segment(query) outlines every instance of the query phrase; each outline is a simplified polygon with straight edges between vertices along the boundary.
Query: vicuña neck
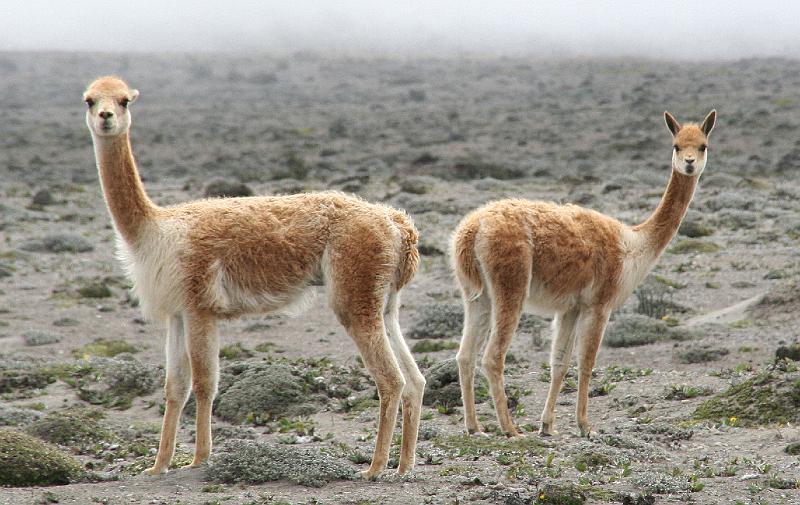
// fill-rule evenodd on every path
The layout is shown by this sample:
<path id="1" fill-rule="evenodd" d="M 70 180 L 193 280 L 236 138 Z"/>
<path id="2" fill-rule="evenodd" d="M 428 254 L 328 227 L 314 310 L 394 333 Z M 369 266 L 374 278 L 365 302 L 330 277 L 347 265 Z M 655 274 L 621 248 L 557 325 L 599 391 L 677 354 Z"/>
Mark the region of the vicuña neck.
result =
<path id="1" fill-rule="evenodd" d="M 647 220 L 632 229 L 636 232 L 643 233 L 652 247 L 655 258 L 661 254 L 676 233 L 686 213 L 693 196 L 697 183 L 697 177 L 683 175 L 673 168 L 667 188 L 657 208 Z"/>
<path id="2" fill-rule="evenodd" d="M 106 202 L 115 225 L 122 238 L 129 244 L 137 244 L 143 226 L 153 219 L 156 208 L 145 192 L 133 156 L 128 133 L 114 137 L 105 137 L 93 136 L 96 158 L 102 186 Z"/>

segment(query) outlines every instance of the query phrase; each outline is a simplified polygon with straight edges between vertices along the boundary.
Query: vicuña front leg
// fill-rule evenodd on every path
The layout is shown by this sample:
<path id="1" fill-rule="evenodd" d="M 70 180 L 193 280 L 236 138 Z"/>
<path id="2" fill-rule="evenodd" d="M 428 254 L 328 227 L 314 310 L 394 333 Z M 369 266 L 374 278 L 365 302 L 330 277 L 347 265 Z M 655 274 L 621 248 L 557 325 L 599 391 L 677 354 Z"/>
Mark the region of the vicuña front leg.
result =
<path id="1" fill-rule="evenodd" d="M 485 292 L 475 300 L 467 300 L 464 305 L 464 325 L 462 338 L 456 358 L 458 364 L 460 385 L 463 405 L 465 426 L 468 433 L 476 433 L 481 431 L 477 418 L 475 406 L 474 377 L 478 354 L 489 335 L 491 318 L 491 309 L 488 296 Z"/>
<path id="2" fill-rule="evenodd" d="M 212 445 L 211 428 L 211 413 L 213 401 L 217 389 L 219 370 L 219 340 L 215 319 L 209 315 L 201 314 L 193 314 L 187 317 L 187 338 L 189 346 L 189 355 L 192 372 L 192 388 L 194 392 L 197 406 L 196 413 L 196 432 L 195 453 L 192 463 L 188 466 L 192 468 L 197 467 L 207 460 L 210 454 Z"/>
<path id="3" fill-rule="evenodd" d="M 553 341 L 551 345 L 550 364 L 551 381 L 547 398 L 541 419 L 540 435 L 550 436 L 555 434 L 555 406 L 562 383 L 568 369 L 573 350 L 575 337 L 575 325 L 578 314 L 577 308 L 555 316 Z"/>
<path id="4" fill-rule="evenodd" d="M 598 351 L 609 317 L 609 312 L 602 308 L 593 308 L 581 312 L 577 325 L 578 339 L 578 366 L 579 370 L 578 391 L 578 397 L 576 409 L 576 416 L 581 437 L 588 437 L 590 432 L 590 426 L 588 418 L 588 392 L 593 369 Z"/>
<path id="5" fill-rule="evenodd" d="M 181 413 L 189 394 L 191 376 L 191 372 L 184 331 L 184 322 L 181 315 L 177 315 L 170 318 L 167 333 L 165 350 L 166 354 L 165 412 L 163 420 L 159 446 L 154 466 L 144 471 L 150 475 L 157 475 L 167 471 L 174 453 L 177 426 Z"/>

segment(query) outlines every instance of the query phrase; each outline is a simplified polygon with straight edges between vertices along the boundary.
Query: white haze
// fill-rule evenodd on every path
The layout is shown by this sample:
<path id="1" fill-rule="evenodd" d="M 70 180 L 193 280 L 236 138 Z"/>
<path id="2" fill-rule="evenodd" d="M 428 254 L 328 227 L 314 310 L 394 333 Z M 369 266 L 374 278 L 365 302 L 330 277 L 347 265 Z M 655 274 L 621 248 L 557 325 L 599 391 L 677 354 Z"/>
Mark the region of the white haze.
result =
<path id="1" fill-rule="evenodd" d="M 407 0 L 403 1 L 359 0 L 284 0 L 207 2 L 200 0 L 71 0 L 1 0 L 0 5 L 0 50 L 66 50 L 154 52 L 163 51 L 259 51 L 281 53 L 305 50 L 332 54 L 369 55 L 391 54 L 431 56 L 453 54 L 559 55 L 566 56 L 636 56 L 697 59 L 800 55 L 800 2 L 766 0 L 755 2 L 712 0 L 612 1 L 608 0 L 540 1 Z"/>

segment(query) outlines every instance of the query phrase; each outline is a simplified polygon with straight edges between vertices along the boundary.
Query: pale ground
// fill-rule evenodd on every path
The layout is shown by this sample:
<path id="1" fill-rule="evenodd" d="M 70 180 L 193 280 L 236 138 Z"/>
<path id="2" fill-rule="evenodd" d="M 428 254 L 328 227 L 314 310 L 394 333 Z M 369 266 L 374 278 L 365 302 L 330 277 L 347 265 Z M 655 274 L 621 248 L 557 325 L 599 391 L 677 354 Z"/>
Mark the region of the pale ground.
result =
<path id="1" fill-rule="evenodd" d="M 640 417 L 671 426 L 684 426 L 701 399 L 664 400 L 664 389 L 673 384 L 706 385 L 718 393 L 734 380 L 709 374 L 747 362 L 761 371 L 781 343 L 795 341 L 800 314 L 778 312 L 759 320 L 739 304 L 798 276 L 798 170 L 800 166 L 800 61 L 746 60 L 727 63 L 672 63 L 620 60 L 389 60 L 328 59 L 306 54 L 280 59 L 261 56 L 6 54 L 0 54 L 0 261 L 13 275 L 0 280 L 0 350 L 66 361 L 72 350 L 101 337 L 123 339 L 144 349 L 136 357 L 149 364 L 162 364 L 162 329 L 133 321 L 140 316 L 122 287 L 113 287 L 113 298 L 89 301 L 59 294 L 86 280 L 122 275 L 113 255 L 113 235 L 99 188 L 80 92 L 97 75 L 116 72 L 142 93 L 133 110 L 133 145 L 148 190 L 154 200 L 164 205 L 201 197 L 204 184 L 215 177 L 244 181 L 259 195 L 330 188 L 341 189 L 407 209 L 433 254 L 424 256 L 417 276 L 403 294 L 402 326 L 408 329 L 423 306 L 459 300 L 445 258 L 449 234 L 464 213 L 488 200 L 511 196 L 581 203 L 630 223 L 643 220 L 655 207 L 669 175 L 670 137 L 660 114 L 667 108 L 681 120 L 699 120 L 713 107 L 720 112 L 707 166 L 688 217 L 714 228 L 705 241 L 720 245 L 719 252 L 663 255 L 654 272 L 680 285 L 672 300 L 690 310 L 675 317 L 684 322 L 721 310 L 717 328 L 697 332 L 698 343 L 730 351 L 717 362 L 678 364 L 673 353 L 688 342 L 602 349 L 597 364 L 600 378 L 610 365 L 653 369 L 652 374 L 616 384 L 610 394 L 590 399 L 590 415 L 598 432 L 639 438 L 662 455 L 654 462 L 633 461 L 632 477 L 646 471 L 694 473 L 699 458 L 720 469 L 738 457 L 735 476 L 703 478 L 704 490 L 656 496 L 656 503 L 800 503 L 800 491 L 772 489 L 762 483 L 765 476 L 800 479 L 800 460 L 782 449 L 800 436 L 797 426 L 741 428 L 709 423 L 692 425 L 693 437 L 671 444 L 634 430 Z M 64 503 L 270 503 L 269 497 L 300 503 L 453 503 L 460 501 L 519 503 L 508 496 L 533 497 L 548 479 L 515 480 L 492 454 L 471 458 L 447 456 L 437 465 L 421 464 L 411 479 L 383 478 L 376 482 L 333 482 L 320 489 L 281 483 L 225 486 L 219 493 L 201 492 L 205 483 L 202 470 L 179 470 L 162 477 L 126 476 L 117 481 L 44 488 L 0 489 L 0 504 L 39 503 L 47 490 Z M 327 357 L 338 364 L 355 365 L 355 348 L 327 308 L 323 294 L 301 318 L 272 320 L 269 332 L 248 332 L 243 329 L 264 317 L 254 316 L 223 325 L 223 344 L 274 342 L 286 357 Z M 580 473 L 570 461 L 583 442 L 574 435 L 574 393 L 565 393 L 558 413 L 561 435 L 546 441 L 563 473 L 559 480 L 629 492 L 641 491 L 629 477 L 611 482 L 622 470 Z M 537 425 L 547 386 L 538 379 L 548 349 L 521 335 L 510 350 L 520 360 L 508 373 L 507 384 L 528 389 L 517 423 Z M 374 429 L 374 409 L 356 417 L 329 410 L 313 416 L 317 431 L 371 453 L 373 441 L 358 438 Z M 91 253 L 30 253 L 19 250 L 27 240 L 65 231 L 80 234 L 96 247 Z M 107 414 L 110 422 L 158 424 L 160 391 Z M 452 177 L 456 163 L 480 161 L 522 171 L 522 178 L 470 180 Z M 450 436 L 462 431 L 460 408 L 448 416 L 427 407 L 423 425 Z M 73 390 L 58 382 L 35 399 L 50 409 L 79 402 Z M 310 169 L 306 180 L 275 179 L 292 152 Z M 60 344 L 26 347 L 22 333 L 33 328 L 62 335 Z M 40 210 L 28 208 L 34 192 L 48 188 L 57 202 Z M 186 417 L 178 435 L 184 450 L 191 450 L 191 421 Z M 411 177 L 430 190 L 421 196 L 401 190 Z M 478 406 L 483 419 L 493 423 L 490 401 Z M 68 316 L 80 325 L 54 328 L 52 322 Z M 543 456 L 525 456 L 525 462 L 541 470 Z M 454 349 L 429 355 L 433 361 L 453 357 Z M 644 408 L 645 415 L 629 413 L 630 401 Z M 420 441 L 421 451 L 433 451 L 433 441 Z M 633 296 L 623 311 L 632 312 L 637 304 Z M 420 162 L 426 152 L 436 159 Z"/>

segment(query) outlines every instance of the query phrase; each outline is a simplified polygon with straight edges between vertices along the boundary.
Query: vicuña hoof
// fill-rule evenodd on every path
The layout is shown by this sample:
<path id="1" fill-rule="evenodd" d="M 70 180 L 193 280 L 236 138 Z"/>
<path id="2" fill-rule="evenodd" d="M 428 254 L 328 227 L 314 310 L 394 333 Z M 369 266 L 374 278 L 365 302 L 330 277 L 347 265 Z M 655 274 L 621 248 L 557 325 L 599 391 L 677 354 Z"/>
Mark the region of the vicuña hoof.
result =
<path id="1" fill-rule="evenodd" d="M 409 467 L 398 467 L 397 471 L 395 472 L 395 476 L 400 477 L 406 477 L 412 474 L 413 470 L 413 466 Z"/>
<path id="2" fill-rule="evenodd" d="M 361 471 L 360 473 L 360 477 L 364 480 L 372 481 L 376 480 L 379 475 L 382 472 L 379 470 L 367 469 L 369 470 Z"/>
<path id="3" fill-rule="evenodd" d="M 542 423 L 542 424 L 539 431 L 539 435 L 543 437 L 549 437 L 557 435 L 557 431 L 553 429 L 552 425 L 548 423 L 549 424 Z"/>
<path id="4" fill-rule="evenodd" d="M 162 475 L 168 472 L 166 467 L 162 468 L 157 468 L 159 467 L 154 466 L 143 471 L 143 474 L 153 476 Z"/>

